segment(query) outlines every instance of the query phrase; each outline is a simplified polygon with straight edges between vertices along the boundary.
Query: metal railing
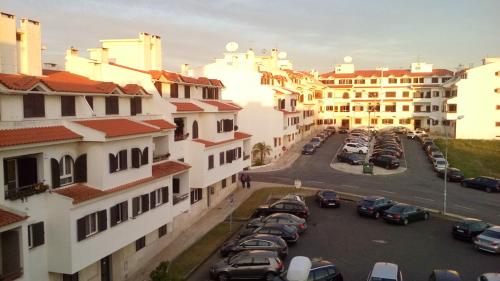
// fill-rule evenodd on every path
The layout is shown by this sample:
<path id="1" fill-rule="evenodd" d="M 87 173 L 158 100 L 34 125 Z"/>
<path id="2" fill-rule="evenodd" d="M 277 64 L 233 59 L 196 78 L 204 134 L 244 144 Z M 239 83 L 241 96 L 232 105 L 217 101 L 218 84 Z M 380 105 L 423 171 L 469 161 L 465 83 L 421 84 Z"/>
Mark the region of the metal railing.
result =
<path id="1" fill-rule="evenodd" d="M 44 183 L 35 183 L 35 184 L 14 188 L 9 188 L 6 184 L 5 189 L 5 199 L 10 200 L 15 200 L 27 197 L 36 194 L 45 192 L 48 188 L 48 186 L 43 184 Z"/>
<path id="2" fill-rule="evenodd" d="M 188 199 L 189 195 L 189 193 L 182 194 L 174 193 L 173 196 L 173 204 L 175 205 L 187 199 Z"/>

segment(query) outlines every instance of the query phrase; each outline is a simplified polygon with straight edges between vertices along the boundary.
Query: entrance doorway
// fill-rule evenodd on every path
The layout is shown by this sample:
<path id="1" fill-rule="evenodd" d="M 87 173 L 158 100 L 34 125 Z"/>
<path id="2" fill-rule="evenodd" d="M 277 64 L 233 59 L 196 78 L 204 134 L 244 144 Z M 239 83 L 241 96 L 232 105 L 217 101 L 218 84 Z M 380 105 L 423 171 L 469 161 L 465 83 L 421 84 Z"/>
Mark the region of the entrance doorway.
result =
<path id="1" fill-rule="evenodd" d="M 111 273 L 111 256 L 108 256 L 101 259 L 101 281 L 110 281 L 112 280 Z"/>
<path id="2" fill-rule="evenodd" d="M 341 126 L 342 128 L 346 128 L 349 129 L 349 119 L 342 119 Z"/>
<path id="3" fill-rule="evenodd" d="M 414 129 L 422 128 L 421 127 L 421 120 L 417 119 L 415 119 L 414 122 Z"/>

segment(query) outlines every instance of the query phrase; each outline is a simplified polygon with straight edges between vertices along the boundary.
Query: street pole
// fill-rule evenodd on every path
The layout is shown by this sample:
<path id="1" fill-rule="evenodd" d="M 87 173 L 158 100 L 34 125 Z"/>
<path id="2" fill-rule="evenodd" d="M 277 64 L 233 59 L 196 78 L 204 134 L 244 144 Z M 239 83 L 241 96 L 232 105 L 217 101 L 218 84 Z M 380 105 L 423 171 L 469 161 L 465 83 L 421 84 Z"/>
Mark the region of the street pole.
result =
<path id="1" fill-rule="evenodd" d="M 444 173 L 444 185 L 443 204 L 443 214 L 446 214 L 447 204 L 447 170 L 448 162 L 447 158 L 448 148 L 448 133 L 447 126 L 445 126 L 445 161 L 446 161 Z"/>
<path id="2" fill-rule="evenodd" d="M 229 196 L 230 210 L 231 208 L 230 212 L 229 223 L 229 233 L 233 232 L 232 231 L 232 220 L 233 214 L 234 198 L 234 194 L 231 193 Z"/>

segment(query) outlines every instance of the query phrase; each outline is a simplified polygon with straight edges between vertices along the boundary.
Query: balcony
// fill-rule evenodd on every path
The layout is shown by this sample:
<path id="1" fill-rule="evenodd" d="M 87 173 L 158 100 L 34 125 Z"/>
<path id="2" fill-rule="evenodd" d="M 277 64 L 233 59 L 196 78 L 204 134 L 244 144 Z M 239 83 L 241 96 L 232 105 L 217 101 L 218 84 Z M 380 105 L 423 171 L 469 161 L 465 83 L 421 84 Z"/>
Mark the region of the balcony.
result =
<path id="1" fill-rule="evenodd" d="M 176 193 L 175 193 L 173 195 L 173 205 L 175 205 L 179 203 L 188 199 L 189 197 L 189 193 L 182 194 Z"/>
<path id="2" fill-rule="evenodd" d="M 174 139 L 174 141 L 180 141 L 185 140 L 189 137 L 189 133 L 185 133 L 187 134 L 175 134 Z"/>
<path id="3" fill-rule="evenodd" d="M 250 159 L 251 156 L 247 154 L 244 154 L 243 156 L 243 160 L 247 160 Z"/>
<path id="4" fill-rule="evenodd" d="M 154 155 L 153 158 L 153 163 L 162 161 L 167 160 L 169 159 L 170 155 L 170 153 L 165 153 L 167 154 L 158 155 Z"/>
<path id="5" fill-rule="evenodd" d="M 17 158 L 4 159 L 4 174 L 5 184 L 4 188 L 5 192 L 5 199 L 14 200 L 24 198 L 35 194 L 44 192 L 49 186 L 42 184 L 38 178 L 39 159 L 43 156 L 40 154 L 35 155 L 26 155 L 15 157 Z"/>
<path id="6" fill-rule="evenodd" d="M 36 194 L 45 192 L 48 188 L 48 185 L 46 185 L 42 183 L 37 183 L 30 185 L 21 187 L 13 188 L 8 187 L 8 185 L 5 186 L 5 199 L 10 200 L 15 200 L 25 198 L 33 195 Z"/>

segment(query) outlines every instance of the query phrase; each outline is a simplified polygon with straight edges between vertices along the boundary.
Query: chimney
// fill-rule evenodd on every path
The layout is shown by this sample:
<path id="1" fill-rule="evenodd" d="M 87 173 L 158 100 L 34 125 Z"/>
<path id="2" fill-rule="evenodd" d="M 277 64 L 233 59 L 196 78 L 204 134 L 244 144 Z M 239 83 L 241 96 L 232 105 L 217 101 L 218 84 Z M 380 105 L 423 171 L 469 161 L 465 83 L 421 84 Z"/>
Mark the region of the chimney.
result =
<path id="1" fill-rule="evenodd" d="M 94 60 L 100 63 L 109 63 L 108 48 L 90 48 L 92 49 L 88 49 L 90 55 L 90 59 Z"/>
<path id="2" fill-rule="evenodd" d="M 17 59 L 17 52 L 16 39 L 17 35 L 16 28 L 16 20 L 15 16 L 7 13 L 0 12 L 0 42 L 3 42 L 0 46 L 0 73 L 5 73 L 14 74 L 18 72 Z"/>
<path id="3" fill-rule="evenodd" d="M 23 18 L 20 23 L 20 28 L 19 32 L 21 37 L 18 43 L 18 53 L 19 51 L 18 60 L 19 72 L 24 74 L 38 76 L 42 76 L 42 70 L 41 51 L 42 47 L 41 42 L 41 31 L 40 22 L 32 20 Z"/>
<path id="4" fill-rule="evenodd" d="M 188 76 L 189 68 L 189 64 L 181 64 L 181 74 L 187 76 Z"/>

